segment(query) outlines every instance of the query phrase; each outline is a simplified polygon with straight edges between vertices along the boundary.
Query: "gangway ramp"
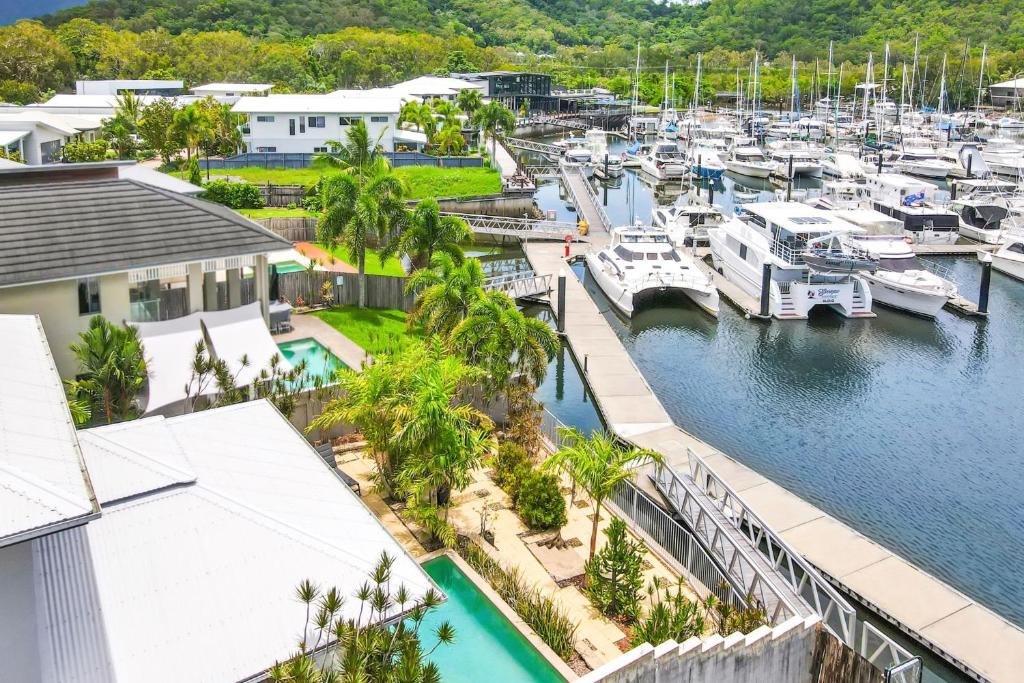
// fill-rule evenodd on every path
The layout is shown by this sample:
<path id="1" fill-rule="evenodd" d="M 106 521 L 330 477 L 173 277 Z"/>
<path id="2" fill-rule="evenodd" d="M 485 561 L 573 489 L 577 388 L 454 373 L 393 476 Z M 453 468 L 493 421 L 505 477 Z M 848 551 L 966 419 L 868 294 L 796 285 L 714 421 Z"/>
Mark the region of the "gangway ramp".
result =
<path id="1" fill-rule="evenodd" d="M 449 212 L 440 212 L 444 216 L 452 216 L 463 219 L 475 234 L 483 234 L 518 237 L 523 239 L 544 240 L 564 240 L 567 234 L 575 237 L 577 226 L 570 222 L 539 219 L 508 217 Z"/>
<path id="2" fill-rule="evenodd" d="M 483 290 L 488 291 L 500 291 L 515 299 L 535 298 L 547 295 L 551 289 L 551 274 L 539 275 L 530 270 L 523 272 L 497 276 L 489 278 L 483 283 Z"/>

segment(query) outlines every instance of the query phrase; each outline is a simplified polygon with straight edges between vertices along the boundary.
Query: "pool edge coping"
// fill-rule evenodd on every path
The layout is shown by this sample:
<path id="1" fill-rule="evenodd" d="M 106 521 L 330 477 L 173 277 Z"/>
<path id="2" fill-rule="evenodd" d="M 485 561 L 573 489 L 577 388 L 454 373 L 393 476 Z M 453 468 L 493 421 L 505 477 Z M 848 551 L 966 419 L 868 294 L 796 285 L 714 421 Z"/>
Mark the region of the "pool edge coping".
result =
<path id="1" fill-rule="evenodd" d="M 451 549 L 441 549 L 424 555 L 417 560 L 421 566 L 427 562 L 443 556 L 449 557 L 469 579 L 499 611 L 527 640 L 556 671 L 569 683 L 578 679 L 579 675 L 568 666 L 536 633 L 464 559 Z"/>

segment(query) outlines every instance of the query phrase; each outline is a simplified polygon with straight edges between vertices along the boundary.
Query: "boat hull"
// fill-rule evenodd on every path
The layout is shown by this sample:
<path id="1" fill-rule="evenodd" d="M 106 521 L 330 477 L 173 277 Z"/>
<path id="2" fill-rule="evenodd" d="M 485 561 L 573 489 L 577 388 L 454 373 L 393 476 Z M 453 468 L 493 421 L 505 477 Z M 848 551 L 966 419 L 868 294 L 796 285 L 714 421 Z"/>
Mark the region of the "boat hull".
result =
<path id="1" fill-rule="evenodd" d="M 726 161 L 725 164 L 728 170 L 740 175 L 753 178 L 768 178 L 772 173 L 773 168 L 761 166 L 757 166 L 735 161 Z"/>
<path id="2" fill-rule="evenodd" d="M 702 289 L 679 286 L 650 287 L 634 293 L 620 281 L 602 268 L 597 254 L 591 253 L 585 257 L 588 272 L 614 307 L 628 317 L 632 317 L 635 311 L 647 304 L 658 300 L 668 295 L 684 296 L 697 304 L 700 308 L 714 317 L 718 317 L 719 307 L 718 291 L 713 284 L 706 289 Z"/>
<path id="3" fill-rule="evenodd" d="M 992 230 L 981 229 L 961 224 L 958 230 L 960 236 L 985 244 L 999 244 L 1002 240 L 1003 235 L 1002 231 L 998 229 Z"/>
<path id="4" fill-rule="evenodd" d="M 1024 261 L 1017 260 L 1003 257 L 993 253 L 992 258 L 992 266 L 994 270 L 1019 280 L 1024 281 Z"/>
<path id="5" fill-rule="evenodd" d="M 934 318 L 943 307 L 948 300 L 947 296 L 940 292 L 922 290 L 911 287 L 903 287 L 898 284 L 870 274 L 863 274 L 862 277 L 868 282 L 874 302 L 895 309 L 923 317 Z"/>
<path id="6" fill-rule="evenodd" d="M 704 166 L 692 165 L 691 170 L 693 175 L 700 178 L 716 180 L 721 178 L 725 170 L 724 168 L 711 168 Z"/>

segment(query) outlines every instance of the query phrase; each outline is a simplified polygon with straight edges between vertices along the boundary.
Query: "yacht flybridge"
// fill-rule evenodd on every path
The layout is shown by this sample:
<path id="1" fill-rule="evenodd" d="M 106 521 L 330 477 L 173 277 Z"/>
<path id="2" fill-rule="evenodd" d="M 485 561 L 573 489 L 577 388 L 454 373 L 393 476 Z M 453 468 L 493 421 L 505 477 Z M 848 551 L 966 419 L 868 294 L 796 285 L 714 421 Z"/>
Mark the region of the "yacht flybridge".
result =
<path id="1" fill-rule="evenodd" d="M 708 243 L 707 229 L 721 224 L 725 220 L 722 214 L 716 207 L 690 201 L 690 196 L 684 196 L 679 198 L 674 205 L 655 208 L 652 212 L 652 220 L 655 227 L 665 230 L 671 242 L 677 247 L 706 247 Z"/>
<path id="2" fill-rule="evenodd" d="M 659 295 L 682 293 L 711 315 L 717 317 L 719 308 L 718 292 L 711 277 L 695 265 L 689 256 L 676 250 L 665 230 L 639 226 L 613 228 L 609 246 L 597 252 L 590 252 L 585 258 L 589 272 L 615 307 L 628 316 L 632 315 L 637 306 Z"/>
<path id="3" fill-rule="evenodd" d="M 745 205 L 744 219 L 733 218 L 707 231 L 715 266 L 726 278 L 757 299 L 761 298 L 765 265 L 770 266 L 768 300 L 770 315 L 780 319 L 805 319 L 813 308 L 820 306 L 830 308 L 847 317 L 873 317 L 871 291 L 862 274 L 878 267 L 872 258 L 850 252 L 843 247 L 842 238 L 863 231 L 829 212 L 796 202 L 772 202 Z"/>

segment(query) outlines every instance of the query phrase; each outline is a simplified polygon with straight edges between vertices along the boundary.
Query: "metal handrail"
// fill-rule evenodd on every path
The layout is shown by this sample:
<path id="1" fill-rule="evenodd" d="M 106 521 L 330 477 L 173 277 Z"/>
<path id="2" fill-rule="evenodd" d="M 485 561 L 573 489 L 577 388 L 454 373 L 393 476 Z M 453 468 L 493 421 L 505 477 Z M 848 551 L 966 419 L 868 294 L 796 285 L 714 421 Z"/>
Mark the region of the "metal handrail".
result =
<path id="1" fill-rule="evenodd" d="M 853 646 L 855 637 L 856 612 L 840 593 L 819 574 L 817 570 L 760 518 L 727 483 L 694 452 L 688 448 L 688 459 L 692 479 L 710 499 L 716 501 L 717 507 L 736 529 L 743 532 L 754 548 L 758 549 L 789 584 L 792 589 L 805 600 L 814 612 L 822 617 L 823 622 L 847 645 Z M 830 621 L 834 611 L 838 621 L 839 629 Z"/>
<path id="2" fill-rule="evenodd" d="M 563 183 L 571 196 L 574 205 L 578 208 L 581 204 L 580 199 L 569 177 L 570 173 L 578 175 L 585 187 L 590 201 L 594 207 L 602 224 L 603 229 L 610 230 L 611 226 L 611 221 L 596 195 L 592 187 L 580 169 L 574 168 L 568 168 L 563 165 L 560 169 L 563 179 Z"/>

